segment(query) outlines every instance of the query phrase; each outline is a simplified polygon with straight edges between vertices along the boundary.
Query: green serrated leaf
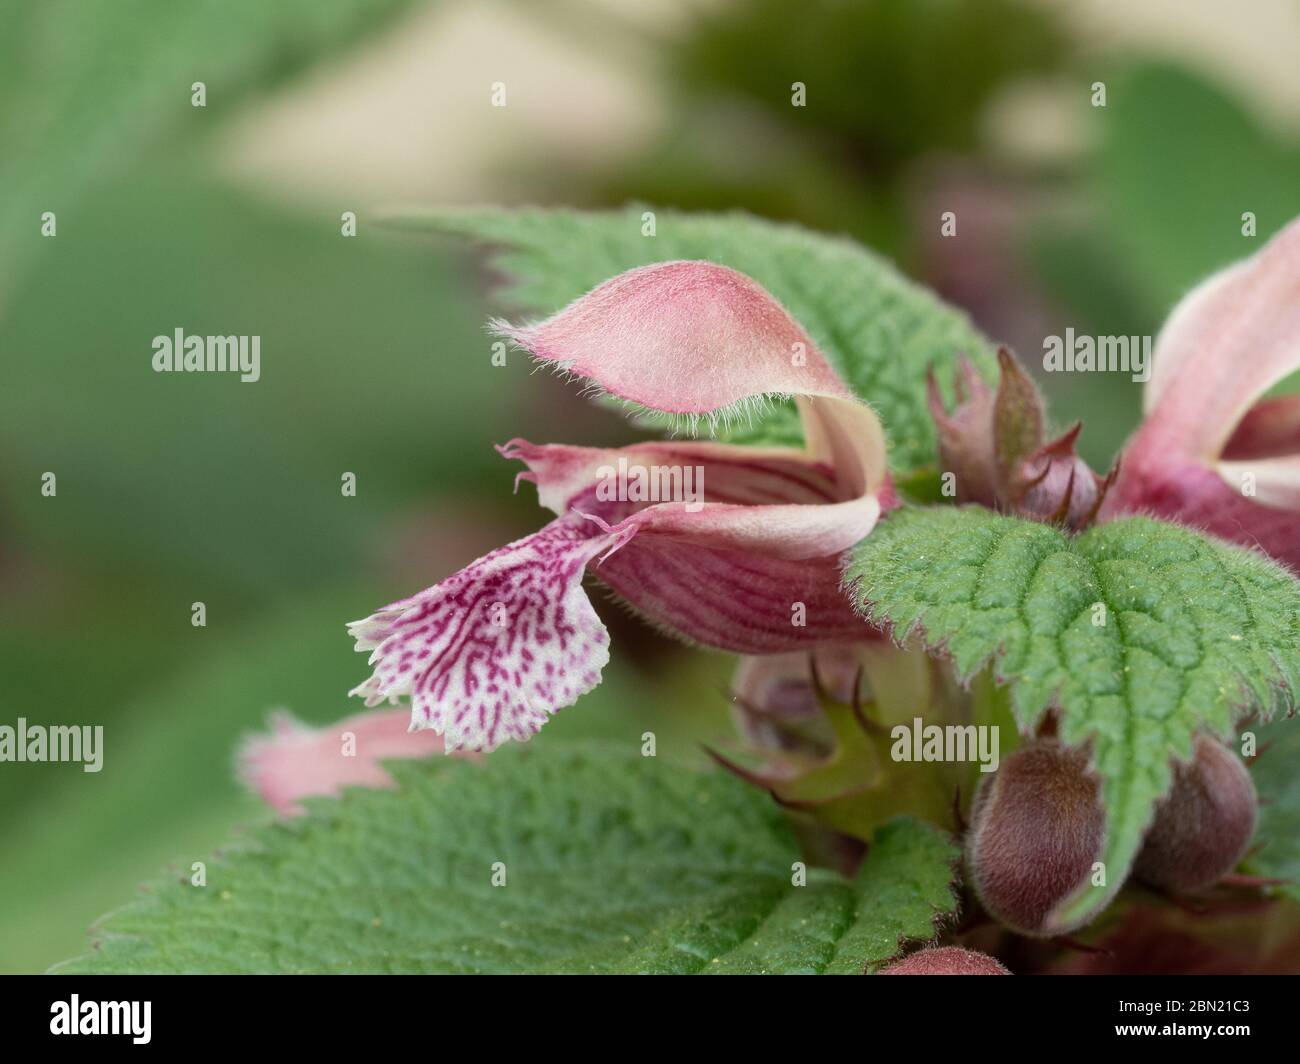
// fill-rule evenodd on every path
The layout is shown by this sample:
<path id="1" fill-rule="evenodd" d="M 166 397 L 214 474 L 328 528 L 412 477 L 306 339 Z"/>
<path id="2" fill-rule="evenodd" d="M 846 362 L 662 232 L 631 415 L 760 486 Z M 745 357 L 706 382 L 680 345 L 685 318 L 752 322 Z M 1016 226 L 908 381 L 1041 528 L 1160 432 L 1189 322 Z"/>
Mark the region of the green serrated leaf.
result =
<path id="1" fill-rule="evenodd" d="M 991 661 L 999 679 L 1010 684 L 1018 725 L 1027 731 L 1052 704 L 1062 708 L 1061 738 L 1072 744 L 1090 740 L 1109 822 L 1102 858 L 1108 873 L 1106 887 L 1087 887 L 1061 910 L 1062 919 L 1096 913 L 1122 884 L 1152 814 L 1152 805 L 1170 786 L 1170 757 L 1189 757 L 1197 729 L 1227 735 L 1241 710 L 1256 708 L 1266 719 L 1279 709 L 1292 709 L 1300 676 L 1300 586 L 1288 572 L 1258 554 L 1201 536 L 1187 529 L 1138 517 L 1113 521 L 1073 538 L 1049 525 L 998 515 L 978 508 L 900 510 L 857 546 L 848 572 L 865 616 L 891 625 L 898 639 L 918 632 L 928 648 L 949 654 L 960 676 L 969 677 Z"/>
<path id="2" fill-rule="evenodd" d="M 855 883 L 857 906 L 854 922 L 841 939 L 834 958 L 826 970 L 826 974 L 851 974 L 866 969 L 873 972 L 897 954 L 905 940 L 927 940 L 935 937 L 940 919 L 956 911 L 956 898 L 952 887 L 954 866 L 961 854 L 953 841 L 933 827 L 907 818 L 883 826 L 875 835 L 870 850 Z"/>
<path id="3" fill-rule="evenodd" d="M 503 750 L 480 765 L 448 759 L 392 765 L 399 791 L 352 790 L 339 800 L 315 800 L 307 817 L 267 827 L 207 869 L 206 886 L 192 886 L 188 875 L 156 884 L 146 897 L 106 917 L 93 952 L 59 967 L 64 972 L 809 972 L 861 970 L 883 963 L 905 937 L 933 937 L 936 918 L 952 911 L 952 843 L 929 826 L 899 820 L 883 829 L 858 883 L 813 870 L 806 886 L 792 886 L 792 864 L 799 858 L 784 817 L 766 795 L 720 773 L 701 773 L 597 743 Z"/>
<path id="4" fill-rule="evenodd" d="M 875 406 L 889 434 L 891 464 L 902 475 L 935 460 L 935 434 L 925 402 L 925 372 L 932 365 L 946 388 L 959 355 L 967 355 L 987 380 L 995 379 L 995 350 L 963 314 L 901 275 L 889 263 L 852 242 L 767 222 L 744 214 L 694 214 L 656 209 L 656 236 L 642 236 L 643 207 L 615 211 L 507 210 L 438 211 L 401 218 L 401 225 L 463 235 L 501 246 L 494 263 L 509 277 L 508 298 L 526 309 L 549 314 L 619 272 L 657 261 L 706 258 L 744 272 L 768 289 L 798 320 L 858 394 Z M 744 442 L 797 443 L 802 437 L 793 407 L 783 403 L 756 424 L 720 428 L 726 438 Z"/>
<path id="5" fill-rule="evenodd" d="M 77 230 L 79 194 L 105 176 L 113 175 L 165 137 L 165 155 L 175 157 L 186 136 L 202 138 L 252 90 L 278 83 L 327 54 L 355 44 L 407 6 L 409 0 L 289 0 L 271 5 L 257 0 L 193 0 L 182 5 L 165 0 L 43 0 L 0 7 L 0 140 L 5 146 L 0 163 L 0 298 L 33 256 L 50 250 L 38 235 L 42 212 L 56 211 L 60 233 Z M 191 106 L 191 84 L 204 81 L 208 96 L 205 107 Z"/>

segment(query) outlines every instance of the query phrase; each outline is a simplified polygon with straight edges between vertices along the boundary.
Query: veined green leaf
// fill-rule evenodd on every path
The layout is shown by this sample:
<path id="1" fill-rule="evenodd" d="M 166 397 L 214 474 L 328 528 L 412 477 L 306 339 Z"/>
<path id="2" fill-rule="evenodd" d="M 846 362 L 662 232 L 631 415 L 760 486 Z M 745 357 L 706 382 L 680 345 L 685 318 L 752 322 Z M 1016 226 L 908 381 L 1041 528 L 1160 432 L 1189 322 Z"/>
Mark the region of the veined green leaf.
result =
<path id="1" fill-rule="evenodd" d="M 1012 685 L 1012 703 L 1021 728 L 1028 731 L 1051 705 L 1062 709 L 1061 737 L 1070 744 L 1090 741 L 1109 822 L 1102 857 L 1107 873 L 1106 886 L 1086 887 L 1062 909 L 1062 917 L 1097 912 L 1123 883 L 1158 799 L 1170 786 L 1170 758 L 1188 758 L 1196 731 L 1229 734 L 1241 710 L 1257 709 L 1264 718 L 1293 707 L 1300 682 L 1300 586 L 1288 572 L 1256 553 L 1203 537 L 1185 528 L 1138 517 L 1109 522 L 1074 538 L 1051 526 L 968 507 L 897 511 L 858 546 L 848 572 L 865 616 L 891 625 L 898 639 L 917 633 L 928 648 L 950 655 L 959 674 L 967 678 L 991 661 L 998 678 Z"/>
<path id="2" fill-rule="evenodd" d="M 112 914 L 96 932 L 96 950 L 59 968 L 70 972 L 860 972 L 880 966 L 910 938 L 933 938 L 939 919 L 953 911 L 954 844 L 931 826 L 903 819 L 882 827 L 856 883 L 826 871 L 810 870 L 805 885 L 795 885 L 799 856 L 783 815 L 767 795 L 719 772 L 701 773 L 609 745 L 575 743 L 502 750 L 481 764 L 445 759 L 392 765 L 401 787 L 397 791 L 352 790 L 339 800 L 314 800 L 307 816 L 270 826 L 208 867 L 205 886 L 192 885 L 189 874 L 156 884 L 146 897 Z"/>

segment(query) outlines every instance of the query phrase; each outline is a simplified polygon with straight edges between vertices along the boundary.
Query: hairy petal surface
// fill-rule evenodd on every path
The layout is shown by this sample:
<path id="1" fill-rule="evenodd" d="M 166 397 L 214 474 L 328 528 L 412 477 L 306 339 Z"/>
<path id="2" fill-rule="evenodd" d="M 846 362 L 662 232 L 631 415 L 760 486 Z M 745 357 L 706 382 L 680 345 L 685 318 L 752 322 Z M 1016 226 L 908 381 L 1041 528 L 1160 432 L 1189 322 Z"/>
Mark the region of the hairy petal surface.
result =
<path id="1" fill-rule="evenodd" d="M 642 266 L 611 279 L 544 321 L 518 328 L 498 320 L 496 329 L 541 361 L 587 380 L 593 388 L 660 413 L 717 419 L 746 414 L 771 398 L 795 396 L 800 411 L 808 454 L 836 468 L 848 498 L 879 489 L 887 478 L 884 433 L 876 416 L 852 394 L 805 331 L 763 287 L 739 272 L 710 262 L 686 261 Z"/>
<path id="2" fill-rule="evenodd" d="M 1162 442 L 1206 459 L 1217 458 L 1250 408 L 1270 388 L 1300 368 L 1300 223 L 1298 219 L 1277 234 L 1259 253 L 1212 276 L 1187 295 L 1172 312 L 1157 341 L 1153 371 L 1143 398 L 1149 421 L 1157 424 Z"/>
<path id="3" fill-rule="evenodd" d="M 544 321 L 519 328 L 498 320 L 495 327 L 537 358 L 593 382 L 610 394 L 662 412 L 711 415 L 762 395 L 826 394 L 850 397 L 850 392 L 799 325 L 762 286 L 737 271 L 710 262 L 680 261 L 635 268 L 611 279 Z"/>

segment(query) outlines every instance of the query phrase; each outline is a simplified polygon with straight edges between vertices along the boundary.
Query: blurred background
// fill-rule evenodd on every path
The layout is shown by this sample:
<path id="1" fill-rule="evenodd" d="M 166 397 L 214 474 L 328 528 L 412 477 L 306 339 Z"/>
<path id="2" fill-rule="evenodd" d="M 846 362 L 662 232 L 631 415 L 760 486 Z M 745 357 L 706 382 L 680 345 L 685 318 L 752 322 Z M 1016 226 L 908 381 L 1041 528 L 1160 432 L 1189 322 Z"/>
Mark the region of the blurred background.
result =
<path id="1" fill-rule="evenodd" d="M 887 254 L 1037 365 L 1046 333 L 1154 334 L 1176 297 L 1207 271 L 1248 253 L 1300 210 L 1300 1 L 1078 0 L 696 0 L 8 0 L 0 10 L 0 721 L 104 725 L 104 770 L 88 775 L 76 764 L 0 764 L 0 971 L 37 971 L 80 950 L 88 924 L 170 862 L 180 873 L 264 812 L 233 780 L 233 750 L 277 706 L 322 724 L 360 709 L 345 693 L 368 673 L 343 624 L 434 581 L 546 518 L 490 445 L 514 436 L 600 444 L 631 438 L 620 420 L 517 359 L 493 368 L 484 318 L 499 311 L 479 254 L 447 242 L 384 230 L 372 220 L 384 207 L 485 202 L 738 208 L 854 237 Z M 616 649 L 606 684 L 547 728 L 562 735 L 645 722 L 677 750 L 725 727 L 727 658 L 682 651 L 604 607 Z M 1119 374 L 1045 380 L 1059 423 L 1084 418 L 1083 453 L 1105 467 L 1138 417 L 1140 389 Z M 262 336 L 262 381 L 151 372 L 151 337 L 175 330 Z M 939 238 L 939 215 L 958 214 L 959 238 Z M 357 212 L 357 237 L 340 237 L 341 212 Z M 1255 212 L 1260 237 L 1243 239 L 1240 216 Z M 507 107 L 490 107 L 492 82 L 507 84 Z M 43 211 L 56 212 L 57 237 L 40 236 Z M 794 81 L 807 84 L 807 107 L 789 105 Z M 356 498 L 340 494 L 343 473 L 357 474 Z M 207 627 L 190 625 L 195 601 L 206 603 Z M 205 82 L 206 107 L 191 106 L 193 82 Z M 39 491 L 47 471 L 57 473 L 57 496 Z M 1094 82 L 1106 84 L 1106 107 L 1092 107 Z"/>

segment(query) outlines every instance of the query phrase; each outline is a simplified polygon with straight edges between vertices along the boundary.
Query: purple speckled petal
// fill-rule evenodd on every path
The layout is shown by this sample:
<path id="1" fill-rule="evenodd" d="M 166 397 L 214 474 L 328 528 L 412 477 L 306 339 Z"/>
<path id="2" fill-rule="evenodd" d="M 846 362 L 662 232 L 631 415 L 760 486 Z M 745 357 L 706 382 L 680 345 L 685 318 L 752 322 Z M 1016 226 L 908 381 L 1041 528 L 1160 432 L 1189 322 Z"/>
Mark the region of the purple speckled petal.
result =
<path id="1" fill-rule="evenodd" d="M 608 657 L 608 634 L 580 585 L 587 562 L 618 545 L 618 537 L 575 512 L 552 522 L 539 531 L 492 552 L 438 584 L 348 626 L 359 650 L 370 650 L 374 674 L 351 693 L 363 696 L 368 706 L 410 697 L 413 728 L 431 728 L 444 736 L 447 751 L 491 750 L 507 739 L 526 740 L 559 708 L 567 707 L 598 684 Z"/>

